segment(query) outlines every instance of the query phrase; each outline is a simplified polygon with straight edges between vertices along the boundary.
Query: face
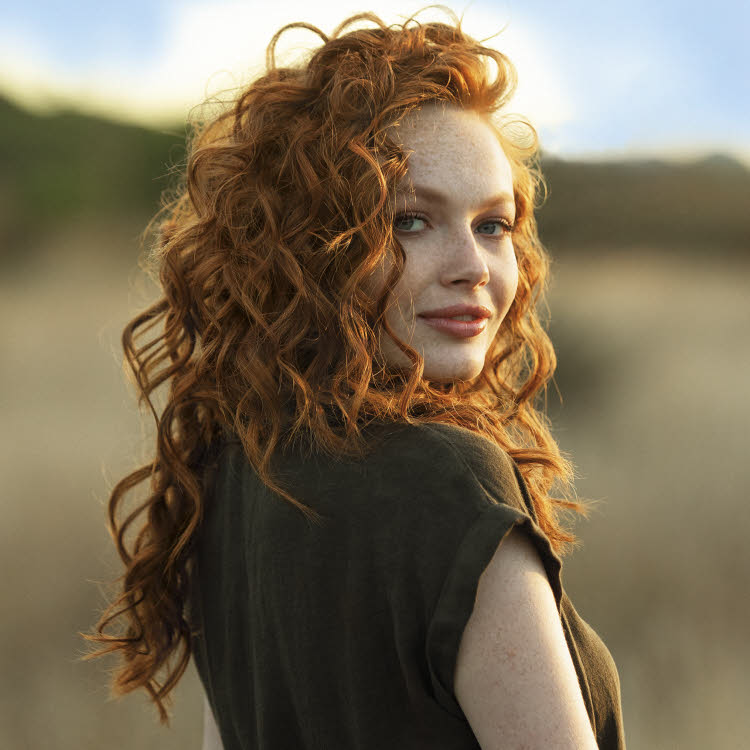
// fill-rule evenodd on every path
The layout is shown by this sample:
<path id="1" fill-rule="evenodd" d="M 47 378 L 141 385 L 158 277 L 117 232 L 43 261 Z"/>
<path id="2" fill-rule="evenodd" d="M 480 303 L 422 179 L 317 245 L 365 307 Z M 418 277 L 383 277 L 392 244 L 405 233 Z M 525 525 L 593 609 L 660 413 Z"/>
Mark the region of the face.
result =
<path id="1" fill-rule="evenodd" d="M 404 273 L 392 293 L 395 301 L 386 318 L 397 336 L 421 354 L 425 359 L 424 379 L 435 381 L 471 380 L 482 372 L 486 355 L 516 294 L 518 270 L 510 231 L 515 220 L 512 168 L 491 126 L 478 114 L 452 107 L 430 105 L 403 120 L 396 136 L 409 155 L 407 174 L 398 189 L 394 232 L 404 248 L 406 259 Z M 425 313 L 457 305 L 483 306 L 490 314 L 481 324 L 470 324 L 425 317 Z M 411 362 L 384 330 L 379 347 L 389 366 L 409 368 Z M 389 269 L 386 265 L 375 284 L 378 289 Z"/>

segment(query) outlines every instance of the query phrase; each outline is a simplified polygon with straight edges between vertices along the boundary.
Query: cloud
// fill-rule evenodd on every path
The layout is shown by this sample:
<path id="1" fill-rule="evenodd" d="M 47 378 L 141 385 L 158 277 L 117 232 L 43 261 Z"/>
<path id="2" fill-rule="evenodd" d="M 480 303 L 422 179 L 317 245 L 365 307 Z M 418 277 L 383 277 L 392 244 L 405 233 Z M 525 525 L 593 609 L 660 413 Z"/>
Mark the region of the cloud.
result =
<path id="1" fill-rule="evenodd" d="M 563 75 L 561 66 L 557 65 L 542 34 L 519 19 L 503 19 L 500 15 L 494 16 L 490 13 L 482 16 L 484 28 L 491 26 L 504 29 L 496 38 L 487 41 L 487 45 L 498 49 L 507 55 L 516 68 L 518 75 L 518 89 L 507 108 L 528 118 L 537 129 L 552 134 L 559 126 L 573 121 L 581 106 Z M 481 39 L 480 30 L 472 31 L 467 25 L 467 32 Z"/>
<path id="2" fill-rule="evenodd" d="M 352 11 L 341 1 L 315 4 L 296 0 L 264 5 L 261 14 L 257 4 L 237 1 L 212 3 L 169 4 L 162 45 L 152 57 L 139 56 L 125 63 L 120 55 L 115 61 L 103 56 L 73 70 L 51 58 L 39 42 L 25 34 L 5 32 L 0 39 L 0 63 L 5 91 L 28 106 L 38 109 L 68 103 L 88 111 L 146 124 L 166 124 L 184 119 L 190 109 L 209 96 L 244 84 L 264 69 L 266 47 L 272 35 L 284 24 L 299 20 L 316 25 L 327 34 Z M 518 91 L 511 108 L 529 118 L 537 127 L 548 128 L 570 120 L 575 109 L 568 91 L 553 63 L 544 56 L 544 45 L 529 26 L 513 19 L 499 36 L 486 43 L 501 48 L 517 66 L 520 74 Z M 490 7 L 476 4 L 466 7 L 463 24 L 468 33 L 480 39 L 501 30 L 509 21 Z M 279 44 L 280 59 L 293 59 L 320 42 L 311 31 L 294 30 L 286 33 Z M 397 23 L 423 6 L 423 0 L 380 1 L 377 12 L 386 23 Z M 419 18 L 446 18 L 438 11 L 428 11 Z"/>
<path id="3" fill-rule="evenodd" d="M 474 0 L 455 8 L 469 34 L 506 53 L 518 70 L 519 88 L 508 109 L 526 117 L 537 127 L 544 150 L 566 156 L 626 155 L 647 149 L 668 157 L 705 149 L 731 151 L 747 161 L 750 150 L 746 98 L 725 93 L 747 87 L 739 72 L 743 68 L 716 54 L 707 59 L 694 56 L 695 40 L 703 31 L 667 23 L 671 16 L 651 18 L 652 23 L 643 26 L 644 13 L 629 13 L 599 5 L 597 13 L 546 4 L 546 0 L 528 0 L 522 4 L 503 0 Z M 99 5 L 99 15 L 71 19 L 68 13 L 42 26 L 36 15 L 9 20 L 0 30 L 0 92 L 38 111 L 67 105 L 101 115 L 156 127 L 183 121 L 191 109 L 213 95 L 246 84 L 264 69 L 265 49 L 273 33 L 291 21 L 306 21 L 329 33 L 353 10 L 341 0 L 315 3 L 292 0 L 268 4 L 245 0 L 210 1 L 161 0 L 161 4 L 132 0 L 115 14 Z M 279 45 L 280 62 L 291 61 L 320 42 L 311 31 L 293 30 L 284 35 Z M 378 0 L 377 13 L 387 23 L 398 23 L 421 8 L 426 0 Z M 446 19 L 438 9 L 420 14 L 420 20 Z M 723 45 L 737 55 L 737 45 Z M 696 90 L 702 106 L 694 105 Z"/>

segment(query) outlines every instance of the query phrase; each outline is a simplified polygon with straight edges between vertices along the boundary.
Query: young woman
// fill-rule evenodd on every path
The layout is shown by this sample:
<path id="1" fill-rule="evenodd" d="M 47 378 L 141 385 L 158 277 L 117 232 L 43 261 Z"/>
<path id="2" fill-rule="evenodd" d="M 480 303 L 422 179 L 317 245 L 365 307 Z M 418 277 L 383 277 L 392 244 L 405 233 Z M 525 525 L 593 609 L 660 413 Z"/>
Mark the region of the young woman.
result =
<path id="1" fill-rule="evenodd" d="M 164 297 L 125 327 L 122 344 L 144 401 L 168 384 L 152 462 L 123 479 L 112 491 L 109 522 L 126 568 L 121 594 L 98 623 L 99 653 L 118 652 L 124 659 L 113 686 L 120 692 L 145 687 L 166 722 L 165 702 L 193 655 L 207 697 L 205 748 L 624 748 L 617 672 L 605 645 L 578 615 L 561 587 L 560 556 L 574 537 L 560 525 L 559 510 L 580 505 L 549 494 L 555 480 L 569 488 L 572 471 L 533 402 L 556 368 L 554 352 L 537 313 L 547 282 L 548 258 L 539 241 L 533 211 L 540 181 L 534 129 L 499 116 L 514 88 L 515 72 L 505 56 L 467 37 L 457 21 L 387 27 L 373 14 L 360 14 L 335 29 L 319 48 L 299 67 L 276 68 L 271 40 L 267 72 L 194 137 L 183 191 L 166 209 L 156 255 Z M 129 513 L 122 507 L 125 494 L 148 479 L 147 498 Z M 118 618 L 127 626 L 119 636 L 103 633 Z"/>

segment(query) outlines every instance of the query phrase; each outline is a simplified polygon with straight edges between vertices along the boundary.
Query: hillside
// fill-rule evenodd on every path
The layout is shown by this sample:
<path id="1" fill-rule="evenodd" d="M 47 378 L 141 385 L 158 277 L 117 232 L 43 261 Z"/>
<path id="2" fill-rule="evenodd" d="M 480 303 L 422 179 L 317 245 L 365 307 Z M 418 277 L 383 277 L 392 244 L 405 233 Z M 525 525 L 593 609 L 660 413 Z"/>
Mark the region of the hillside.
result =
<path id="1" fill-rule="evenodd" d="M 158 208 L 160 192 L 176 181 L 169 173 L 185 159 L 185 126 L 176 126 L 168 132 L 157 132 L 66 111 L 44 116 L 31 114 L 0 98 L 0 253 L 5 265 L 33 253 L 37 242 L 69 224 L 112 222 L 140 228 Z M 538 213 L 541 236 L 553 253 L 563 254 L 647 244 L 684 251 L 709 249 L 716 254 L 746 253 L 750 247 L 750 169 L 725 156 L 718 155 L 690 163 L 636 162 L 593 163 L 543 159 L 543 167 L 549 189 L 547 200 Z"/>
<path id="2" fill-rule="evenodd" d="M 714 155 L 697 161 L 682 163 L 652 161 L 588 162 L 543 161 L 543 169 L 549 189 L 548 199 L 538 214 L 541 235 L 552 249 L 568 250 L 636 245 L 658 246 L 685 251 L 710 248 L 718 254 L 750 253 L 750 171 L 742 163 L 723 155 Z"/>
<path id="3" fill-rule="evenodd" d="M 158 132 L 108 121 L 72 112 L 62 112 L 46 116 L 33 115 L 17 108 L 6 100 L 0 99 L 0 257 L 7 263 L 33 253 L 38 242 L 66 225 L 86 223 L 105 224 L 109 222 L 135 227 L 144 224 L 158 207 L 160 193 L 170 184 L 169 167 L 184 158 L 185 129 L 176 128 L 170 133 Z"/>

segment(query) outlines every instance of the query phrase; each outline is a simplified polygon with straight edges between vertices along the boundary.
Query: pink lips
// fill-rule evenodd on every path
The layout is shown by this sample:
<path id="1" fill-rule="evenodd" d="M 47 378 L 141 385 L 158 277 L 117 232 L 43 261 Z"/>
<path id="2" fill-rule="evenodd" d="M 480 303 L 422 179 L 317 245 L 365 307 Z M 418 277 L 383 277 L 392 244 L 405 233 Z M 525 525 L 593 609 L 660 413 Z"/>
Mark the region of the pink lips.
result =
<path id="1" fill-rule="evenodd" d="M 471 321 L 458 321 L 446 318 L 428 317 L 424 317 L 420 316 L 425 323 L 438 330 L 458 337 L 465 338 L 476 336 L 485 330 L 487 323 L 487 318 L 476 319 Z"/>
<path id="2" fill-rule="evenodd" d="M 492 314 L 491 310 L 481 305 L 474 305 L 461 303 L 441 308 L 419 313 L 419 317 L 434 318 L 451 318 L 457 316 L 470 315 L 474 318 L 489 318 Z"/>
<path id="3" fill-rule="evenodd" d="M 443 308 L 420 313 L 418 317 L 422 319 L 425 323 L 438 330 L 458 337 L 465 338 L 473 337 L 484 331 L 487 324 L 487 320 L 492 314 L 490 310 L 483 306 L 459 304 Z M 453 316 L 471 315 L 475 319 L 468 321 L 451 320 Z"/>

